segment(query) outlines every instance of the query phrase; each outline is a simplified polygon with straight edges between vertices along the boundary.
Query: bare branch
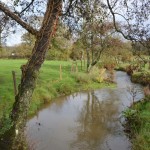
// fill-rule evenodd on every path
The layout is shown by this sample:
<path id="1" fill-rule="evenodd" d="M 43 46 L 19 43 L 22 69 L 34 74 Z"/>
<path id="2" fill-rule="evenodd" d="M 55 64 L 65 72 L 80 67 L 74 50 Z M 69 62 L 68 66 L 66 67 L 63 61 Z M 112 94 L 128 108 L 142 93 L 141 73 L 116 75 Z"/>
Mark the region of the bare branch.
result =
<path id="1" fill-rule="evenodd" d="M 33 3 L 35 0 L 32 0 L 27 7 L 26 7 L 21 11 L 19 15 L 20 15 L 26 11 Z"/>
<path id="2" fill-rule="evenodd" d="M 108 7 L 112 15 L 113 19 L 113 23 L 116 31 L 122 34 L 122 35 L 125 39 L 133 41 L 133 40 L 136 41 L 137 41 L 137 40 L 129 35 L 126 35 L 117 27 L 115 15 L 116 14 L 113 10 L 113 9 L 110 4 L 109 0 L 107 0 Z M 125 17 L 124 18 L 125 20 Z M 126 19 L 126 21 L 127 21 L 127 20 Z"/>
<path id="3" fill-rule="evenodd" d="M 18 16 L 13 12 L 11 12 L 1 1 L 0 3 L 0 10 L 6 14 L 7 15 L 14 20 L 24 28 L 30 33 L 36 36 L 38 33 L 38 31 L 31 26 L 25 22 Z"/>

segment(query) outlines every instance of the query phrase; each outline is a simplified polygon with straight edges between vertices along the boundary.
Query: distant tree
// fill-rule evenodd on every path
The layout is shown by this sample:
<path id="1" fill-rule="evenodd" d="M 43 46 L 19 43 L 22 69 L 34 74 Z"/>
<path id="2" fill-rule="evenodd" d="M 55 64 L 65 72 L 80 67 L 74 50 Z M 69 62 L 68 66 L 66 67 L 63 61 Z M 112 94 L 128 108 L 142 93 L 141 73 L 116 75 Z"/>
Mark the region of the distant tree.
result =
<path id="1" fill-rule="evenodd" d="M 116 38 L 114 35 L 114 37 L 110 37 L 108 41 L 108 46 L 109 44 L 107 51 L 104 52 L 104 54 L 106 57 L 106 58 L 110 57 L 109 58 L 113 59 L 115 64 L 118 65 L 122 62 L 130 62 L 132 57 L 132 54 L 131 43 L 127 42 L 121 40 L 119 36 L 117 34 Z"/>
<path id="2" fill-rule="evenodd" d="M 71 35 L 69 30 L 67 26 L 65 24 L 61 23 L 60 22 L 54 38 L 52 39 L 51 46 L 51 50 L 47 53 L 46 58 L 52 60 L 68 60 L 69 58 L 69 56 L 71 52 L 70 50 L 72 45 L 72 35 Z"/>
<path id="3" fill-rule="evenodd" d="M 101 56 L 104 51 L 108 49 L 109 45 L 109 37 L 111 37 L 114 32 L 112 24 L 109 22 L 104 21 L 99 23 L 97 21 L 96 25 L 94 21 L 92 24 L 86 24 L 86 27 L 84 28 L 84 32 L 82 36 L 83 41 L 85 46 L 86 46 L 87 62 L 87 70 L 90 70 L 90 68 L 97 64 L 100 59 Z M 91 33 L 88 33 L 89 32 Z"/>
<path id="4" fill-rule="evenodd" d="M 2 50 L 2 39 L 5 39 L 7 37 L 3 35 L 2 34 L 2 33 L 5 29 L 6 25 L 8 22 L 8 17 L 2 12 L 0 12 L 0 53 Z"/>
<path id="5" fill-rule="evenodd" d="M 50 47 L 51 50 L 47 52 L 46 57 L 46 59 L 53 60 L 67 60 L 69 58 L 70 50 L 69 50 L 72 44 L 71 40 L 71 36 L 66 26 L 62 24 L 59 24 L 58 28 L 56 32 L 55 37 L 53 37 L 51 42 Z M 31 54 L 32 49 L 34 45 L 35 41 L 36 40 L 34 36 L 28 32 L 27 32 L 23 34 L 21 38 L 22 39 L 22 43 L 16 46 L 16 48 L 15 52 L 22 57 L 29 57 Z"/>
<path id="6" fill-rule="evenodd" d="M 147 47 L 143 46 L 140 42 L 134 42 L 133 40 L 132 45 L 132 50 L 135 57 L 137 57 L 138 61 L 139 59 L 139 64 L 140 62 L 143 63 L 144 67 L 145 67 L 145 66 L 148 62 L 149 61 L 148 57 L 145 56 L 149 55 L 149 49 L 148 51 Z"/>
<path id="7" fill-rule="evenodd" d="M 89 71 L 91 67 L 92 67 L 97 64 L 97 63 L 99 60 L 103 51 L 105 50 L 107 46 L 106 42 L 108 37 L 114 32 L 113 27 L 113 25 L 110 21 L 109 23 L 107 9 L 102 7 L 102 3 L 103 4 L 101 0 L 92 0 L 90 1 L 86 1 L 83 5 L 84 9 L 81 10 L 79 7 L 78 15 L 80 15 L 82 19 L 80 21 L 80 26 L 77 27 L 80 28 L 76 31 L 78 31 L 79 39 L 83 41 L 82 42 L 86 51 L 85 51 L 87 58 L 87 71 Z"/>
<path id="8" fill-rule="evenodd" d="M 86 59 L 85 58 L 85 53 L 84 49 L 86 48 L 83 44 L 82 40 L 80 39 L 78 39 L 78 40 L 74 42 L 71 49 L 70 58 L 75 61 L 78 60 Z"/>

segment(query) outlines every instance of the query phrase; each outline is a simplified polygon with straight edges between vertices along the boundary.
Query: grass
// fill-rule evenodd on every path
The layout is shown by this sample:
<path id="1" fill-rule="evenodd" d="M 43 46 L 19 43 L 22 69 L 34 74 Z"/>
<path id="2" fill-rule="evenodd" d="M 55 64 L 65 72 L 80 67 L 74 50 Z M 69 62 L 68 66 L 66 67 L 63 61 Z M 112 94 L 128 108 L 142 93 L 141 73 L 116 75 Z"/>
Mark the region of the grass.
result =
<path id="1" fill-rule="evenodd" d="M 125 116 L 127 119 L 127 128 L 129 128 L 132 142 L 132 149 L 135 150 L 149 150 L 150 146 L 150 97 L 146 97 L 145 100 L 138 102 L 131 107 L 125 112 Z"/>
<path id="2" fill-rule="evenodd" d="M 71 62 L 67 61 L 45 61 L 40 71 L 40 73 L 37 82 L 36 88 L 33 94 L 33 96 L 30 109 L 29 114 L 30 115 L 34 114 L 42 105 L 49 102 L 54 98 L 62 95 L 66 95 L 77 91 L 93 89 L 105 87 L 110 87 L 113 85 L 103 82 L 101 83 L 93 82 L 83 70 L 82 72 L 79 66 L 79 72 L 77 73 L 71 73 Z M 21 65 L 26 63 L 26 60 L 15 60 L 1 59 L 0 62 L 0 118 L 1 118 L 3 114 L 9 114 L 10 111 L 14 102 L 14 92 L 13 88 L 12 71 L 13 69 L 16 73 L 17 85 L 19 84 L 21 74 L 20 67 Z M 60 64 L 62 65 L 62 80 L 60 80 L 60 76 L 59 72 Z"/>

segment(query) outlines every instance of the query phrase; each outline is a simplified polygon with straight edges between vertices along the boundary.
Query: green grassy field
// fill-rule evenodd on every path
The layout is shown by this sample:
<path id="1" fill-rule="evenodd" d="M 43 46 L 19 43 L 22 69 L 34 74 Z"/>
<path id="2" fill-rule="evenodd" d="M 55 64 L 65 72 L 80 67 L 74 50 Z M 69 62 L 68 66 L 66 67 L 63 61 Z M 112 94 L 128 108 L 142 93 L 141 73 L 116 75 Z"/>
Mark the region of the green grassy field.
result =
<path id="1" fill-rule="evenodd" d="M 51 101 L 52 99 L 61 95 L 65 95 L 78 91 L 82 90 L 86 90 L 112 86 L 112 84 L 105 83 L 101 83 L 93 82 L 85 72 L 85 70 L 81 71 L 80 63 L 78 63 L 79 66 L 78 73 L 71 73 L 71 66 L 72 62 L 62 61 L 45 61 L 40 71 L 39 78 L 38 77 L 36 88 L 34 92 L 31 105 L 29 115 L 34 114 L 42 105 Z M 10 111 L 12 107 L 14 100 L 14 93 L 12 75 L 12 70 L 16 71 L 17 85 L 18 85 L 20 80 L 21 70 L 20 72 L 20 67 L 21 65 L 26 63 L 26 60 L 9 60 L 5 59 L 7 60 L 0 60 L 0 117 L 4 114 L 9 114 Z M 59 74 L 60 63 L 62 66 L 62 80 L 60 80 L 60 72 Z"/>

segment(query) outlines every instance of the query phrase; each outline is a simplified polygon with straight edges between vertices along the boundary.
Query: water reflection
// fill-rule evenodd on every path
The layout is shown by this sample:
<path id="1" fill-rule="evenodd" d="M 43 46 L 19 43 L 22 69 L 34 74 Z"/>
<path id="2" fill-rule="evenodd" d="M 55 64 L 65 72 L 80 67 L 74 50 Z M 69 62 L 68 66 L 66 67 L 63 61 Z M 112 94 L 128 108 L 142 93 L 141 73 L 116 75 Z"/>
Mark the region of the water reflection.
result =
<path id="1" fill-rule="evenodd" d="M 126 86 L 132 85 L 129 78 L 126 74 L 127 73 L 119 72 L 116 75 L 116 82 L 118 87 L 115 89 L 104 89 L 88 92 L 77 93 L 66 97 L 60 98 L 51 103 L 47 108 L 45 108 L 38 113 L 38 115 L 31 119 L 27 124 L 27 128 L 26 132 L 29 145 L 36 150 L 50 150 L 48 149 L 57 150 L 119 150 L 130 150 L 130 143 L 124 133 L 123 128 L 120 122 L 120 115 L 122 110 L 132 102 L 129 97 L 131 97 L 127 90 Z M 137 93 L 136 100 L 140 99 L 144 95 L 141 93 Z M 136 88 L 141 89 L 140 85 L 136 85 Z"/>
<path id="2" fill-rule="evenodd" d="M 118 128 L 117 117 L 118 107 L 118 103 L 116 103 L 117 100 L 115 95 L 111 98 L 115 100 L 110 101 L 106 99 L 106 101 L 104 102 L 98 99 L 94 93 L 95 92 L 92 92 L 87 94 L 87 101 L 84 102 L 83 107 L 79 114 L 77 121 L 79 125 L 76 131 L 77 137 L 76 141 L 72 143 L 72 147 L 77 147 L 80 149 L 92 150 L 96 150 L 104 141 L 107 135 L 114 132 L 114 130 Z M 110 90 L 109 89 L 108 95 L 112 95 L 112 91 Z"/>

